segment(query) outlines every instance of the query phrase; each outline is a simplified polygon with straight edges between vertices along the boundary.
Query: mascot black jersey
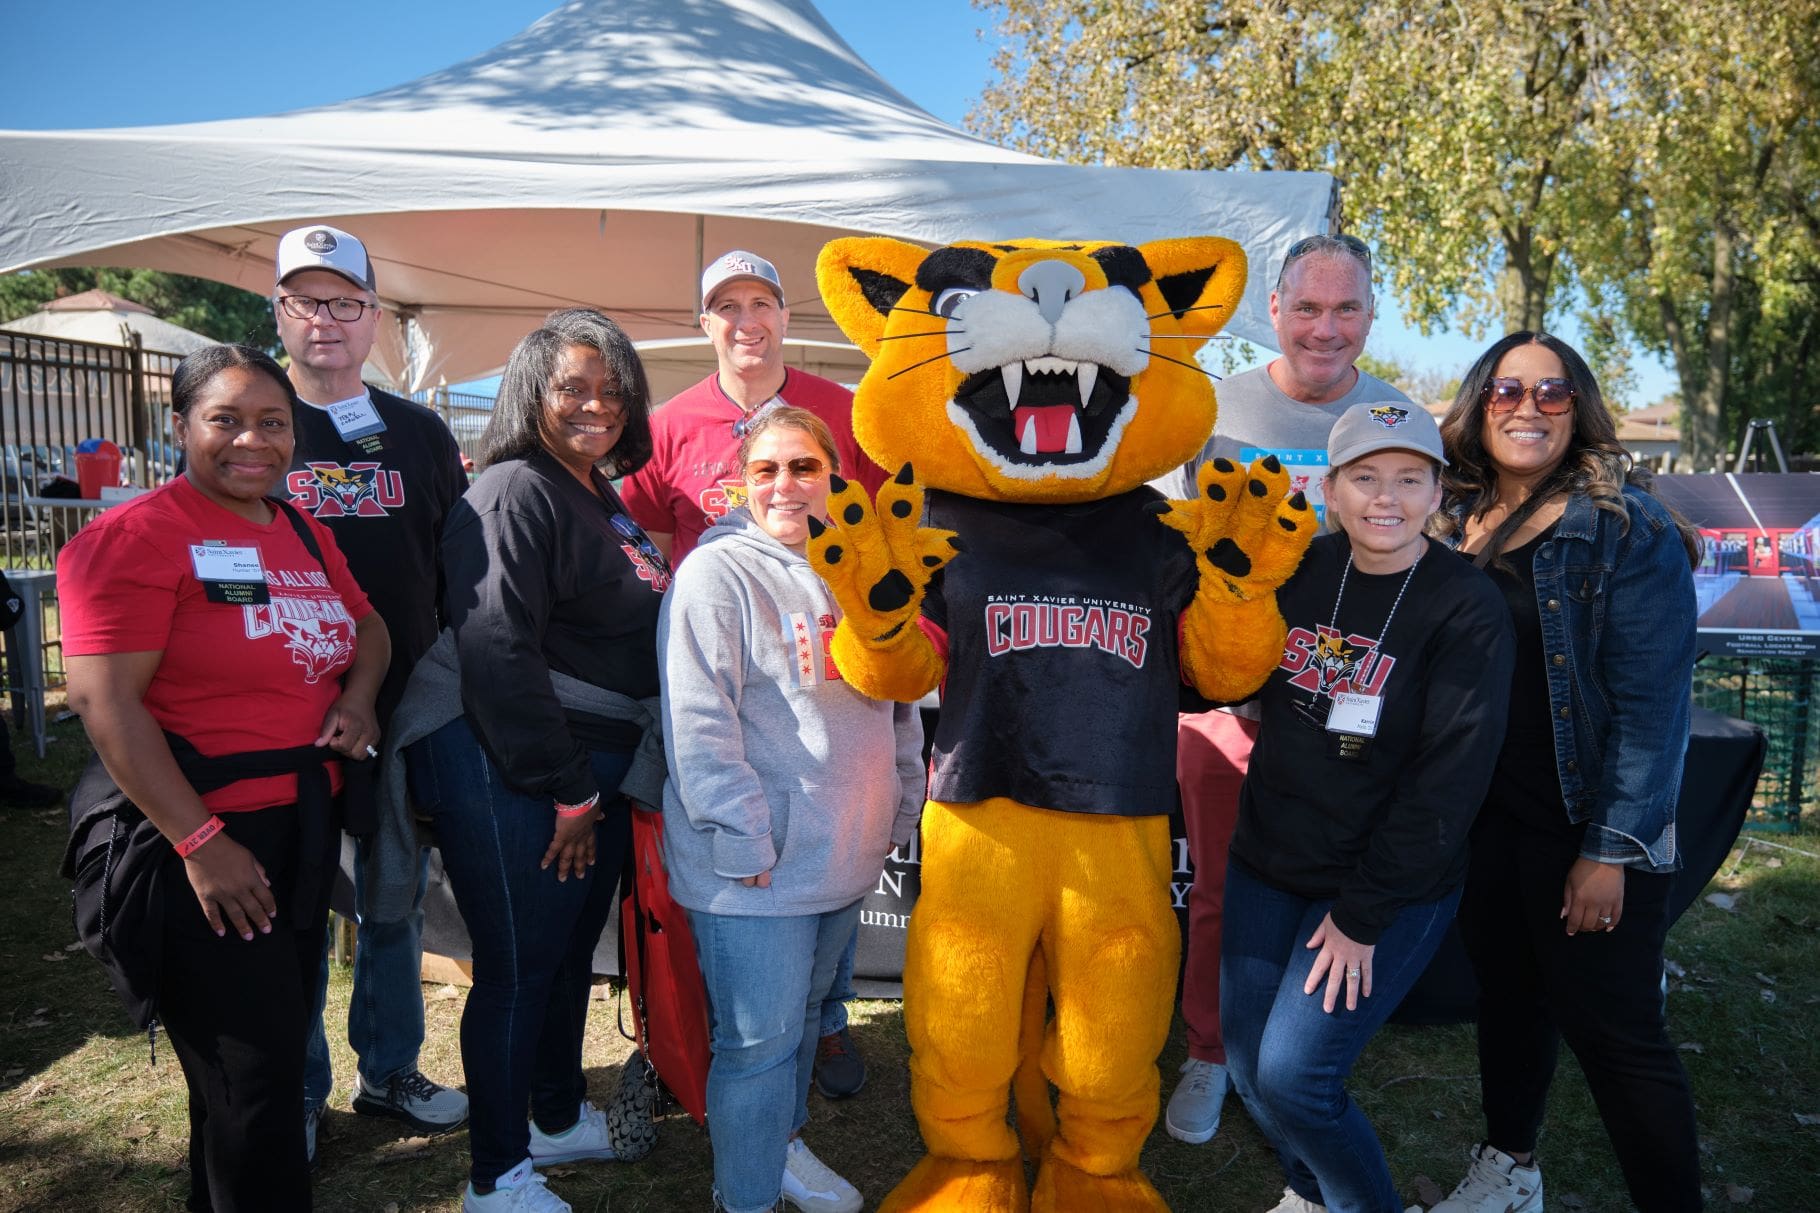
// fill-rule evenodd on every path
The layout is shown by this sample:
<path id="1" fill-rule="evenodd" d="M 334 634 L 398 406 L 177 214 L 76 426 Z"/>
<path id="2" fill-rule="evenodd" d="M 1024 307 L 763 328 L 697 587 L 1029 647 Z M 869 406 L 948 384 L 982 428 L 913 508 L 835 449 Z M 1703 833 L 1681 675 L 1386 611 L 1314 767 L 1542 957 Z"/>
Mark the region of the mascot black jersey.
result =
<path id="1" fill-rule="evenodd" d="M 948 659 L 941 719 L 935 735 L 931 798 L 956 804 L 1000 797 L 1066 811 L 1142 816 L 1170 813 L 1176 801 L 1174 732 L 1179 690 L 1178 617 L 1193 596 L 1197 577 L 1191 552 L 1145 508 L 1162 498 L 1146 487 L 1098 501 L 1062 506 L 991 502 L 930 490 L 927 525 L 959 532 L 967 537 L 967 558 L 950 564 L 932 581 L 923 604 L 924 625 Z"/>

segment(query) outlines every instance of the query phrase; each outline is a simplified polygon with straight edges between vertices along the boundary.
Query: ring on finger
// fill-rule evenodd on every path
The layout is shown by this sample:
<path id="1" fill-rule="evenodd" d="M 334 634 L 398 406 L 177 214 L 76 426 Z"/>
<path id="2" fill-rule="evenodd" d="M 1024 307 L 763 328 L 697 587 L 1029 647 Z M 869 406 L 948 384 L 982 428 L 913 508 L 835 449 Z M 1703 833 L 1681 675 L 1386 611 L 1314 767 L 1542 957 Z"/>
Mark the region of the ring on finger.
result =
<path id="1" fill-rule="evenodd" d="M 1603 915 L 1598 918 L 1599 923 L 1606 926 L 1610 926 L 1613 922 L 1612 916 L 1608 915 Z"/>
<path id="2" fill-rule="evenodd" d="M 1361 975 L 1361 970 L 1355 967 L 1347 969 L 1347 977 L 1350 979 L 1359 979 Z"/>

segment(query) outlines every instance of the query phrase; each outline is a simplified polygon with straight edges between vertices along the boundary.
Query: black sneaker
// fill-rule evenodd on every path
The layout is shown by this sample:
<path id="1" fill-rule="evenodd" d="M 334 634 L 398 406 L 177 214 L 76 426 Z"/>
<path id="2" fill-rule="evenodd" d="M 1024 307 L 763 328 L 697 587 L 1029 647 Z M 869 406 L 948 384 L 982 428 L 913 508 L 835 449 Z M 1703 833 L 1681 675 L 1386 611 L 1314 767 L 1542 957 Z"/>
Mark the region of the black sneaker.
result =
<path id="1" fill-rule="evenodd" d="M 0 777 L 0 806 L 39 809 L 54 806 L 62 800 L 64 794 L 60 789 L 19 778 L 16 774 Z"/>
<path id="2" fill-rule="evenodd" d="M 815 1085 L 824 1097 L 831 1099 L 843 1099 L 855 1095 L 863 1088 L 867 1075 L 865 1063 L 854 1046 L 847 1028 L 843 1027 L 838 1032 L 822 1036 L 819 1041 L 814 1067 Z"/>
<path id="3" fill-rule="evenodd" d="M 353 1111 L 363 1114 L 388 1116 L 404 1121 L 421 1133 L 435 1135 L 456 1129 L 468 1120 L 469 1100 L 462 1092 L 443 1087 L 414 1069 L 390 1078 L 382 1088 L 373 1088 L 361 1077 L 357 1077 L 356 1091 L 352 1101 Z"/>

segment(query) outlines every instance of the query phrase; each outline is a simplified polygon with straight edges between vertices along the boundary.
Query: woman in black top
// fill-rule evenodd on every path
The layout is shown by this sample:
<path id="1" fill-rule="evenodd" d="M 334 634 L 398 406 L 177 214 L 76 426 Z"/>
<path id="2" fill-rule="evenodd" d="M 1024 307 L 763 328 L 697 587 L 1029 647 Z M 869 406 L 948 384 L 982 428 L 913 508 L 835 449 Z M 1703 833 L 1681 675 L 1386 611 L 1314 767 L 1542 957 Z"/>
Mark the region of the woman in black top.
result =
<path id="1" fill-rule="evenodd" d="M 1450 456 L 1442 530 L 1490 572 L 1507 599 L 1517 628 L 1519 658 L 1510 694 L 1510 729 L 1476 827 L 1460 926 L 1481 986 L 1478 1034 L 1487 1140 L 1473 1151 L 1468 1174 L 1435 1213 L 1537 1213 L 1545 1203 L 1535 1149 L 1559 1043 L 1565 1037 L 1582 1065 L 1636 1205 L 1652 1213 L 1701 1207 L 1693 1101 L 1685 1072 L 1666 1030 L 1660 980 L 1676 851 L 1674 817 L 1688 730 L 1696 609 L 1690 569 L 1698 559 L 1698 537 L 1655 499 L 1623 451 L 1590 369 L 1571 347 L 1547 334 L 1518 332 L 1495 343 L 1471 368 L 1444 423 Z"/>
<path id="2" fill-rule="evenodd" d="M 629 838 L 629 816 L 619 789 L 640 739 L 637 702 L 659 695 L 654 629 L 670 570 L 626 513 L 608 480 L 641 466 L 651 451 L 645 376 L 634 349 L 619 327 L 598 312 L 576 309 L 553 314 L 512 351 L 482 444 L 485 470 L 450 515 L 444 531 L 445 609 L 459 659 L 461 714 L 406 751 L 414 797 L 430 813 L 453 891 L 473 942 L 474 986 L 462 1018 L 463 1059 L 471 1102 L 471 1176 L 463 1210 L 567 1211 L 532 1166 L 612 1156 L 603 1113 L 587 1102 L 581 1055 L 593 951 L 611 908 Z"/>
<path id="3" fill-rule="evenodd" d="M 1452 920 L 1466 866 L 1466 835 L 1503 733 L 1512 644 L 1507 612 L 1487 578 L 1422 533 L 1440 498 L 1441 439 L 1432 417 L 1405 404 L 1360 404 L 1345 412 L 1330 434 L 1326 503 L 1337 532 L 1318 537 L 1277 598 L 1288 628 L 1284 659 L 1258 695 L 1263 713 L 1229 857 L 1221 967 L 1221 1019 L 1232 1083 L 1282 1160 L 1289 1186 L 1273 1213 L 1399 1213 L 1403 1208 L 1373 1129 L 1344 1087 L 1361 1050 L 1420 975 Z"/>

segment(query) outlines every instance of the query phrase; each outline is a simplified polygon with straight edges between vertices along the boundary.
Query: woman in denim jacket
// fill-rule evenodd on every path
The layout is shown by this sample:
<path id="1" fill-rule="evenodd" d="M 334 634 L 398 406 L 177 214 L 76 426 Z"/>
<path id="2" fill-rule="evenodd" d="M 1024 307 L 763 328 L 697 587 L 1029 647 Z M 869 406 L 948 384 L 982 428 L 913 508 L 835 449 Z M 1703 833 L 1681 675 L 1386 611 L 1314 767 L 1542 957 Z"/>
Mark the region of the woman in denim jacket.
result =
<path id="1" fill-rule="evenodd" d="M 1698 1209 L 1701 1203 L 1693 1105 L 1687 1077 L 1666 1030 L 1660 984 L 1672 873 L 1679 867 L 1674 815 L 1688 734 L 1696 610 L 1690 570 L 1699 558 L 1699 537 L 1650 493 L 1646 475 L 1631 469 L 1591 371 L 1574 349 L 1547 333 L 1516 332 L 1495 343 L 1470 369 L 1442 426 L 1450 461 L 1439 531 L 1491 574 L 1506 596 L 1519 637 L 1508 730 L 1489 795 L 1475 825 L 1460 924 L 1481 985 L 1478 1037 L 1487 1134 L 1462 1182 L 1433 1213 L 1538 1213 L 1544 1207 L 1536 1143 L 1561 1038 L 1581 1063 L 1636 1206 L 1650 1211 Z"/>

